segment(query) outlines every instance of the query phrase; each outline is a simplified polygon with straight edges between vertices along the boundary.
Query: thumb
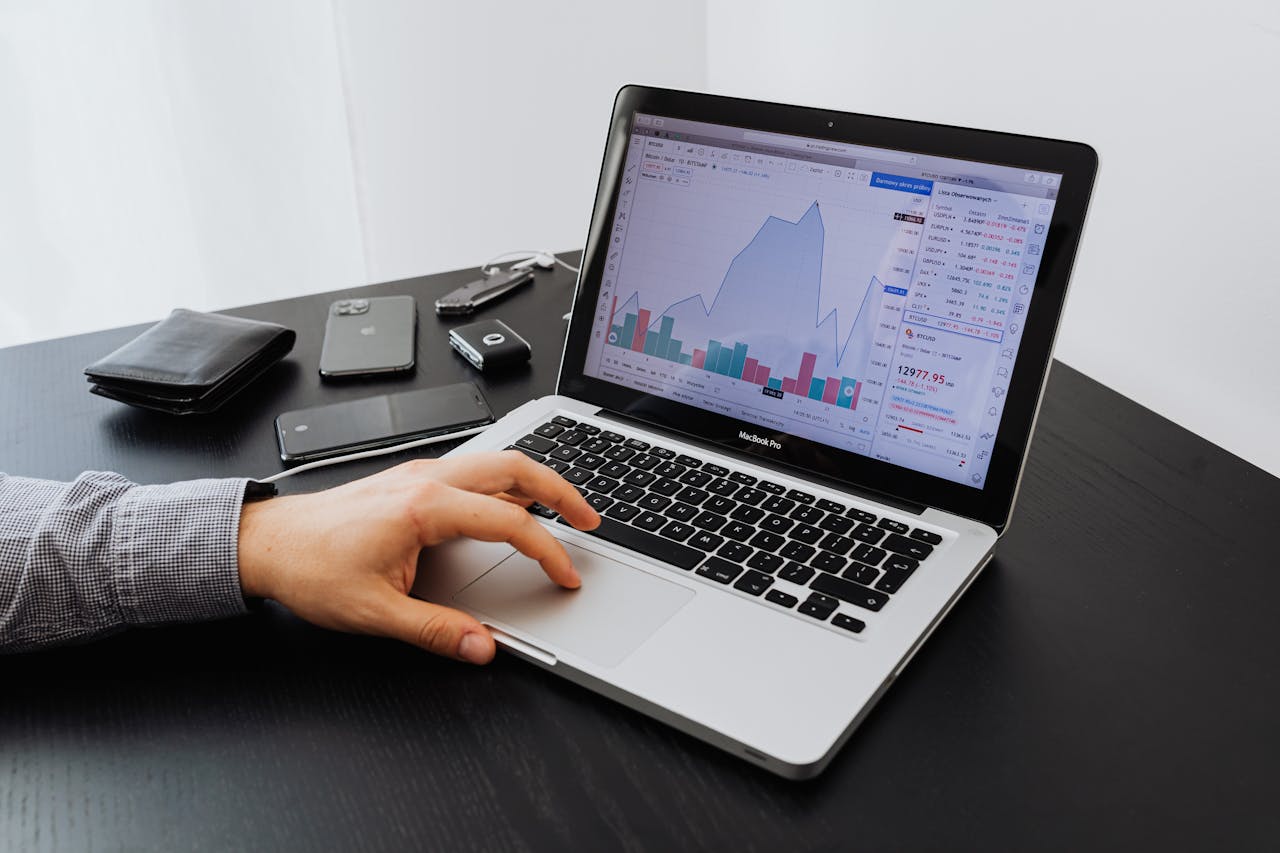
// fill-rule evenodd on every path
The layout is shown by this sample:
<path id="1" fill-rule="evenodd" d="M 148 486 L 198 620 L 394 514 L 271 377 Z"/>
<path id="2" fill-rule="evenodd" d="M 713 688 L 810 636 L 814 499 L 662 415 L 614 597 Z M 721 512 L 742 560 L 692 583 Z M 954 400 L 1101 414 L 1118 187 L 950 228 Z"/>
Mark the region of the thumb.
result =
<path id="1" fill-rule="evenodd" d="M 496 646 L 488 629 L 473 617 L 458 610 L 441 606 L 410 597 L 393 590 L 388 590 L 383 629 L 388 636 L 417 646 L 435 654 L 475 664 L 485 664 L 493 659 Z"/>

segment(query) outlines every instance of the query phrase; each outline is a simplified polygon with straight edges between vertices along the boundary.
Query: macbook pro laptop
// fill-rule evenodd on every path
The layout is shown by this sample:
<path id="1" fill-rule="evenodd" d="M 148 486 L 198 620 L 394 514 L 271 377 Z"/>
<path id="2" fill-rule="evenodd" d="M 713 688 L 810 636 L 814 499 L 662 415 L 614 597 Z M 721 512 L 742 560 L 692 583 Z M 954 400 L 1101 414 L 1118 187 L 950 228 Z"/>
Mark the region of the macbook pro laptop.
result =
<path id="1" fill-rule="evenodd" d="M 520 407 L 454 453 L 516 448 L 574 483 L 603 517 L 599 530 L 579 533 L 537 504 L 530 510 L 562 541 L 583 579 L 581 590 L 564 591 L 506 543 L 456 541 L 426 552 L 414 594 L 471 612 L 513 653 L 783 776 L 800 779 L 820 772 L 990 558 L 1010 519 L 1097 167 L 1094 150 L 1076 143 L 628 85 L 615 102 L 556 392 Z"/>

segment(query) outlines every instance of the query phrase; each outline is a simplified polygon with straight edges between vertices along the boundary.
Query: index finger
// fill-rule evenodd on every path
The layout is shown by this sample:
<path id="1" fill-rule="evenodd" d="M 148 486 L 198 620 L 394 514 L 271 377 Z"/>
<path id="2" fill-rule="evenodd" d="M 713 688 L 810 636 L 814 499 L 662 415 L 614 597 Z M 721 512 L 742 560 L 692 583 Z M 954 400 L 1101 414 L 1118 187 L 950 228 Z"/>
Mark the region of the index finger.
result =
<path id="1" fill-rule="evenodd" d="M 515 450 L 496 453 L 482 453 L 448 458 L 433 466 L 433 478 L 444 484 L 463 490 L 485 494 L 512 491 L 538 502 L 559 513 L 573 526 L 580 529 L 591 529 L 599 525 L 599 516 L 576 489 L 558 474 Z"/>

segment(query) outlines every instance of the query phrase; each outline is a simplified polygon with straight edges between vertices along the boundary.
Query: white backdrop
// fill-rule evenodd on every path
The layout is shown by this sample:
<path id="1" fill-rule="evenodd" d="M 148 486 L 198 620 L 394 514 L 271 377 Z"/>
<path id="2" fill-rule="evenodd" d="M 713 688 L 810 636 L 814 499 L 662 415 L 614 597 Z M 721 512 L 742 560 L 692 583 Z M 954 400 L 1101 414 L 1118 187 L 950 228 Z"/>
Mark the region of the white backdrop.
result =
<path id="1" fill-rule="evenodd" d="M 1280 394 L 1269 379 L 1272 330 L 1280 319 L 1280 279 L 1267 259 L 1280 219 L 1268 193 L 1280 180 L 1280 5 L 1253 0 L 1201 4 L 1076 2 L 1067 13 L 1062 5 L 924 0 L 910 4 L 743 0 L 443 4 L 398 0 L 332 1 L 0 0 L 0 345 L 158 318 L 175 306 L 214 308 L 465 266 L 506 248 L 579 246 L 583 242 L 611 99 L 620 84 L 639 82 L 1078 139 L 1098 147 L 1104 163 L 1058 349 L 1059 358 L 1278 475 L 1280 448 L 1269 433 L 1280 421 Z"/>

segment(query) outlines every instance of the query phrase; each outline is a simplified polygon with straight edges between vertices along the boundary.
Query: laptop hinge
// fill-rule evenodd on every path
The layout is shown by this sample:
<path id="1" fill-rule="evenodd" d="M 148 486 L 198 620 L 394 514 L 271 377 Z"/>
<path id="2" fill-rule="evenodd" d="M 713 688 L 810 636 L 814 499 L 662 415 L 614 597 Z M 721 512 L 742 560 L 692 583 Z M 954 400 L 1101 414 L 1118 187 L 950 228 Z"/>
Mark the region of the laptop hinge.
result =
<path id="1" fill-rule="evenodd" d="M 651 430 L 658 430 L 672 434 L 682 442 L 737 459 L 746 464 L 775 471 L 791 477 L 798 477 L 833 490 L 843 492 L 911 514 L 922 515 L 928 506 L 905 500 L 801 468 L 789 466 L 744 453 L 714 442 L 618 412 L 601 408 L 596 417 Z"/>

